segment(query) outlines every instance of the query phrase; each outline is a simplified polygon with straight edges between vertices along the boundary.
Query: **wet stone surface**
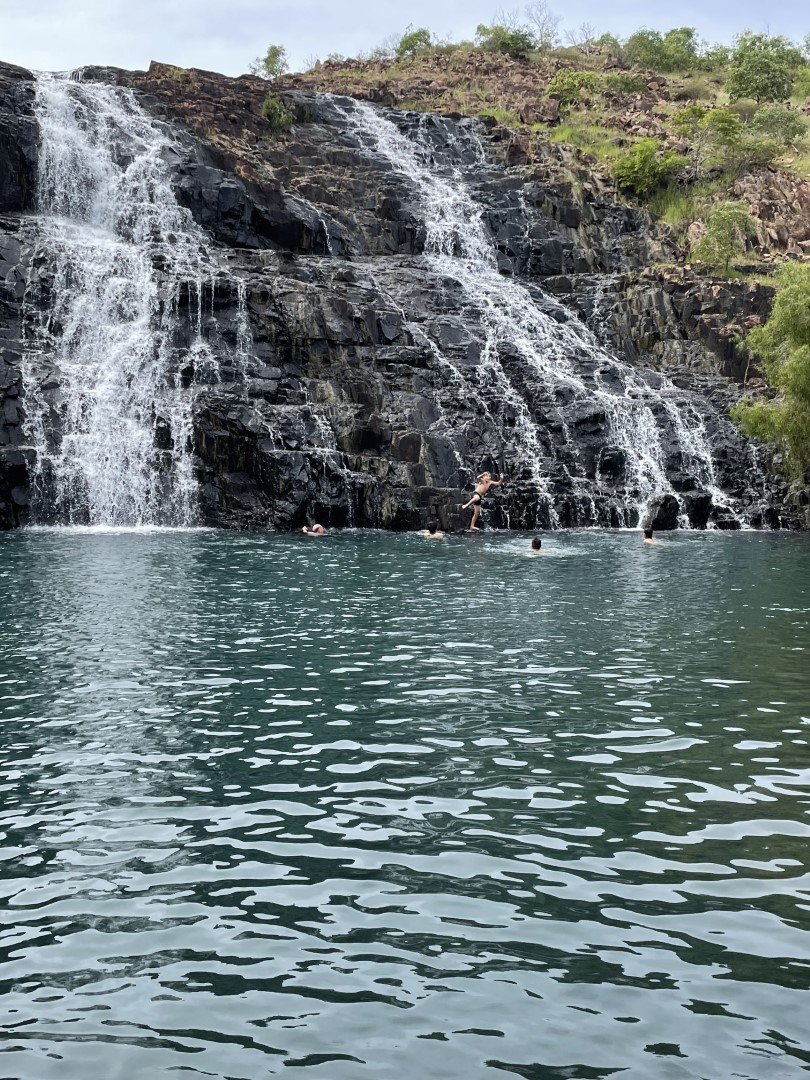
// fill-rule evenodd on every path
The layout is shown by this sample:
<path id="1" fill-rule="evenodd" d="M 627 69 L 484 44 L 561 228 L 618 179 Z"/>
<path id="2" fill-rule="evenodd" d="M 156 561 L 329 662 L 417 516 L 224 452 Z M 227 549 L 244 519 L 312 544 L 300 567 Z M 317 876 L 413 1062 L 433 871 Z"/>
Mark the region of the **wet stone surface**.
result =
<path id="1" fill-rule="evenodd" d="M 460 509 L 479 470 L 505 471 L 509 482 L 488 505 L 483 521 L 494 526 L 636 525 L 651 496 L 669 494 L 679 501 L 675 520 L 698 527 L 739 521 L 768 526 L 794 524 L 781 480 L 769 474 L 726 417 L 738 394 L 732 345 L 713 328 L 724 318 L 767 309 L 767 297 L 740 292 L 702 301 L 640 271 L 666 251 L 642 214 L 616 203 L 598 183 L 565 184 L 552 162 L 511 165 L 498 137 L 472 122 L 383 110 L 371 118 L 352 101 L 296 92 L 286 98 L 297 119 L 288 137 L 275 136 L 260 115 L 262 85 L 198 72 L 184 82 L 156 64 L 146 74 L 89 68 L 85 76 L 136 88 L 141 106 L 176 125 L 163 155 L 177 200 L 202 230 L 220 271 L 196 284 L 199 309 L 179 295 L 166 375 L 193 389 L 190 447 L 195 463 L 198 516 L 225 527 L 296 526 L 313 517 L 335 524 L 411 529 L 436 514 L 447 528 L 468 523 Z M 36 447 L 26 423 L 21 364 L 27 363 L 58 442 L 65 404 L 60 370 L 21 354 L 26 322 L 36 322 L 53 302 L 50 264 L 34 222 L 21 219 L 19 191 L 0 224 L 0 524 L 14 526 L 30 516 L 26 477 Z M 19 76 L 1 86 L 8 115 L 30 117 L 30 83 Z M 172 236 L 151 246 L 155 286 L 169 290 Z M 166 416 L 154 414 L 155 447 L 167 453 L 185 437 Z M 436 207 L 437 192 L 450 189 L 464 197 L 454 234 Z M 36 182 L 29 119 L 17 158 L 28 163 L 24 190 L 29 201 Z M 201 339 L 217 352 L 216 378 L 203 371 L 194 353 Z M 49 497 L 46 475 L 37 513 L 47 520 Z"/>

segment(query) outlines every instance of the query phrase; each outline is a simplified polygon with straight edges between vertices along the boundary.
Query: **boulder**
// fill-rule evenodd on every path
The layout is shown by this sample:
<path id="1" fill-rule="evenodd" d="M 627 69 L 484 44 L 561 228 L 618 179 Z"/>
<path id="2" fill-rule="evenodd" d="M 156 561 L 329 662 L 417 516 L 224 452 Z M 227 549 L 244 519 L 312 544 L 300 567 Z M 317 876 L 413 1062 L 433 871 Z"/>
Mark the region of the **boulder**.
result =
<path id="1" fill-rule="evenodd" d="M 664 531 L 673 530 L 678 527 L 678 520 L 680 513 L 680 504 L 678 500 L 673 494 L 667 493 L 653 498 L 648 502 L 646 511 L 642 519 L 641 527 Z"/>

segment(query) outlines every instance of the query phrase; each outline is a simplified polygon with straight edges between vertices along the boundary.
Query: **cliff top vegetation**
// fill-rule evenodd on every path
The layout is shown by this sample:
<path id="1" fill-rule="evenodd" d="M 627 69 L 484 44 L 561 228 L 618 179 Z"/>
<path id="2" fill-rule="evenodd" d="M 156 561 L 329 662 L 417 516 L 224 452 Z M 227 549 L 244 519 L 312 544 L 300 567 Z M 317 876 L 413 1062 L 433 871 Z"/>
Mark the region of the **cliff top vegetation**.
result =
<path id="1" fill-rule="evenodd" d="M 282 76 L 272 47 L 267 75 L 276 78 L 278 88 L 308 88 L 345 93 L 399 108 L 483 117 L 512 133 L 517 153 L 531 161 L 538 139 L 570 146 L 589 159 L 592 168 L 612 179 L 625 197 L 645 203 L 652 216 L 677 231 L 686 251 L 710 251 L 710 245 L 699 246 L 717 205 L 732 199 L 748 206 L 753 225 L 747 244 L 758 256 L 810 255 L 810 34 L 801 42 L 744 30 L 729 45 L 701 41 L 694 27 L 676 27 L 664 32 L 642 27 L 624 40 L 586 24 L 564 31 L 561 18 L 542 0 L 535 0 L 519 12 L 503 13 L 478 28 L 474 41 L 442 41 L 427 27 L 410 27 L 356 58 L 333 55 L 312 61 L 306 72 Z"/>

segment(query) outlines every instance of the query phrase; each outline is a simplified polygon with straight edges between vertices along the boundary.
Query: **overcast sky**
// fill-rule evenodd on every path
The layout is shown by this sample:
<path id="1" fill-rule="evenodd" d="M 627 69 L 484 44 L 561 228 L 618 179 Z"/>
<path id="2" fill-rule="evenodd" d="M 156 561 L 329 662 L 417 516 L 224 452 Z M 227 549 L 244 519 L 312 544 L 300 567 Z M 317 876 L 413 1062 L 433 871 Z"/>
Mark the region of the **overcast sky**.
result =
<path id="1" fill-rule="evenodd" d="M 502 0 L 319 0 L 0 0 L 0 59 L 39 70 L 65 70 L 88 64 L 106 64 L 142 70 L 153 59 L 178 65 L 199 67 L 234 75 L 243 73 L 252 59 L 271 42 L 286 45 L 293 69 L 299 69 L 333 51 L 353 56 L 408 24 L 428 26 L 438 34 L 456 39 L 472 37 L 478 22 L 491 21 L 496 8 L 519 6 Z M 802 39 L 810 30 L 810 5 L 804 0 L 670 0 L 664 3 L 635 0 L 551 0 L 551 7 L 565 14 L 565 25 L 574 26 L 586 21 L 622 37 L 642 25 L 663 29 L 681 25 L 694 25 L 705 39 L 728 42 L 735 33 L 746 28 Z"/>

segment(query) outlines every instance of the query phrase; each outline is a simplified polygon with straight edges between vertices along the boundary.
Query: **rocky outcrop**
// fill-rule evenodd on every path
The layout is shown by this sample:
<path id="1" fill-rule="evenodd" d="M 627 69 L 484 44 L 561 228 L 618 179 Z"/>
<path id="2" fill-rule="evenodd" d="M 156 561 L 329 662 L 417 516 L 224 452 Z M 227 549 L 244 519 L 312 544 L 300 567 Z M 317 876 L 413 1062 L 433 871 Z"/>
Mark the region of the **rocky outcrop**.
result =
<path id="1" fill-rule="evenodd" d="M 505 470 L 511 482 L 487 514 L 491 525 L 637 525 L 637 482 L 625 447 L 611 441 L 605 401 L 550 384 L 537 363 L 503 341 L 493 364 L 486 309 L 423 257 L 426 227 L 408 177 L 360 144 L 351 119 L 352 102 L 293 90 L 284 96 L 297 121 L 280 137 L 260 115 L 267 84 L 154 64 L 147 73 L 87 68 L 84 79 L 100 79 L 133 89 L 152 111 L 174 126 L 170 162 L 176 196 L 221 248 L 229 279 L 204 284 L 203 307 L 225 341 L 251 333 L 250 359 L 244 366 L 224 362 L 218 382 L 199 389 L 192 436 L 199 465 L 201 511 L 208 522 L 229 527 L 297 526 L 312 516 L 331 524 L 413 529 L 435 515 L 449 528 L 463 525 L 459 510 L 478 468 Z M 715 289 L 649 268 L 672 250 L 643 213 L 618 202 L 608 182 L 560 147 L 528 155 L 505 128 L 446 117 L 391 113 L 401 130 L 426 138 L 438 169 L 462 168 L 495 247 L 502 277 L 520 279 L 551 325 L 570 326 L 575 333 L 567 347 L 584 387 L 600 387 L 618 378 L 603 354 L 576 340 L 579 313 L 637 372 L 636 394 L 654 391 L 656 416 L 669 431 L 662 453 L 674 495 L 656 511 L 660 528 L 686 517 L 696 527 L 730 520 L 717 488 L 739 504 L 754 524 L 779 524 L 784 484 L 759 472 L 746 444 L 725 417 L 742 363 L 726 324 L 730 314 L 742 325 L 767 310 L 767 293 L 731 285 Z M 0 235 L 0 314 L 6 393 L 0 366 L 0 401 L 6 410 L 0 520 L 8 526 L 26 519 L 26 457 L 21 431 L 19 359 L 22 302 L 48 304 L 47 264 L 28 222 L 12 215 Z M 713 443 L 717 475 L 697 479 L 668 417 L 674 404 L 683 408 Z M 59 414 L 58 372 L 39 388 Z M 672 386 L 661 379 L 664 368 L 675 375 Z"/>
<path id="2" fill-rule="evenodd" d="M 33 200 L 38 139 L 36 124 L 32 115 L 32 75 L 26 69 L 6 64 L 0 64 L 0 161 L 2 165 L 0 172 L 0 213 L 17 212 L 31 208 Z"/>
<path id="3" fill-rule="evenodd" d="M 747 205 L 755 224 L 757 236 L 756 243 L 761 251 L 782 253 L 794 256 L 810 257 L 810 180 L 803 179 L 774 168 L 762 168 L 735 181 L 729 194 Z"/>
<path id="4" fill-rule="evenodd" d="M 562 275 L 548 279 L 543 286 L 577 311 L 602 341 L 633 363 L 644 362 L 671 374 L 722 375 L 745 385 L 761 377 L 756 360 L 743 345 L 746 333 L 767 319 L 774 298 L 774 287 L 758 282 L 714 280 L 689 269 L 651 266 L 633 274 Z"/>
<path id="5" fill-rule="evenodd" d="M 652 138 L 686 156 L 692 149 L 688 140 L 673 128 L 673 103 L 688 104 L 699 100 L 710 107 L 718 104 L 722 79 L 711 75 L 699 89 L 691 79 L 633 69 L 625 89 L 609 81 L 614 69 L 623 67 L 608 50 L 593 49 L 587 62 L 581 54 L 518 58 L 460 47 L 411 57 L 367 60 L 341 59 L 319 63 L 307 72 L 285 75 L 278 83 L 281 88 L 346 94 L 382 105 L 463 116 L 498 117 L 511 132 L 512 150 L 530 160 L 547 156 L 549 131 L 565 117 L 575 127 L 603 129 L 617 147 L 628 146 L 638 138 Z M 735 198 L 747 203 L 757 228 L 751 245 L 759 258 L 810 255 L 810 183 L 788 168 L 761 167 L 743 176 L 713 196 L 713 201 Z M 602 78 L 597 89 L 583 89 L 581 100 L 562 109 L 552 83 L 558 72 L 583 69 Z M 565 153 L 584 162 L 591 173 L 601 168 L 596 157 L 569 149 Z M 807 113 L 807 106 L 796 111 Z"/>

